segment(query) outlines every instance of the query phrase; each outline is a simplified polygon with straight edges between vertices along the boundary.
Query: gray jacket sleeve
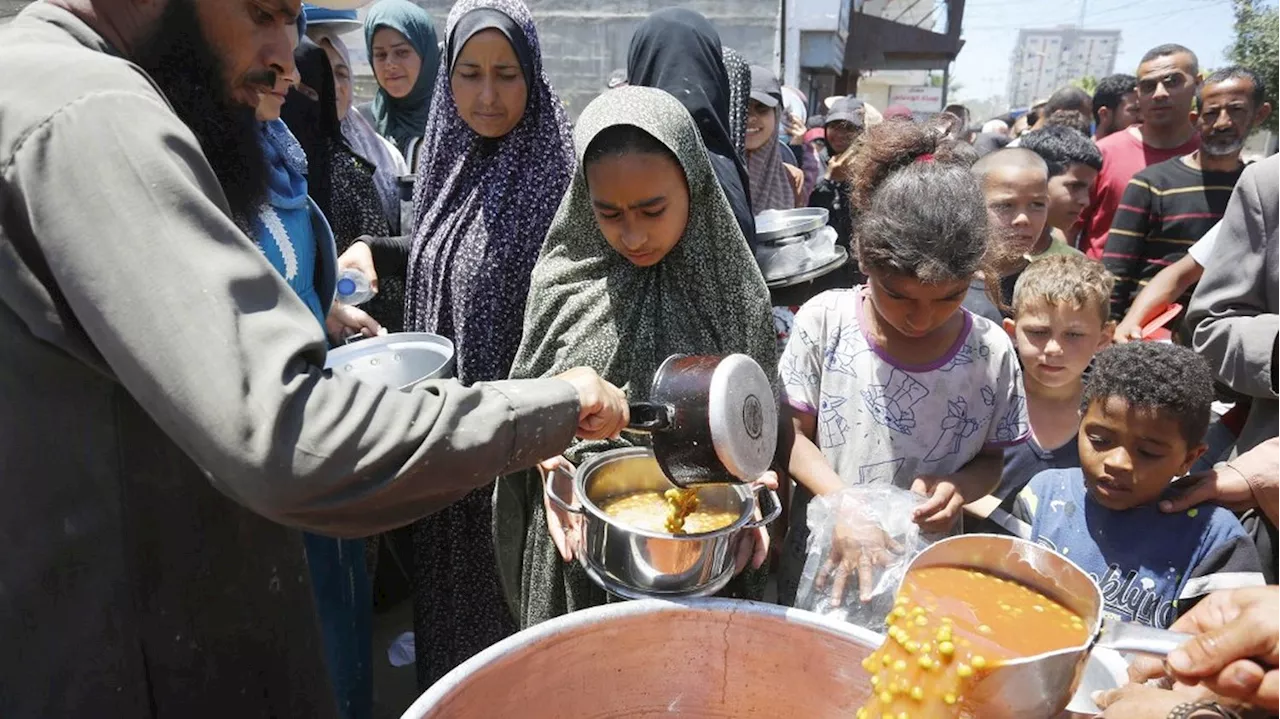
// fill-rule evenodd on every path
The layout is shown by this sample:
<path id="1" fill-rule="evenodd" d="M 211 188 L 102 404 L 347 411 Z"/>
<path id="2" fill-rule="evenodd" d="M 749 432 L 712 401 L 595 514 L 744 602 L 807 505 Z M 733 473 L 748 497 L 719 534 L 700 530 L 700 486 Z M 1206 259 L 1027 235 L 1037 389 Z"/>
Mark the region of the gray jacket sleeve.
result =
<path id="1" fill-rule="evenodd" d="M 256 512 L 283 523 L 339 536 L 360 536 L 409 523 L 497 477 L 561 452 L 572 440 L 578 417 L 577 394 L 569 384 L 554 379 L 495 383 L 467 388 L 453 381 L 429 383 L 410 394 L 390 391 L 324 373 L 325 339 L 315 318 L 228 217 L 224 195 L 194 136 L 158 98 L 135 92 L 102 91 L 64 107 L 24 138 L 1 176 L 27 221 L 52 278 L 54 305 L 65 305 L 101 356 L 107 368 L 173 440 L 199 464 L 219 489 Z"/>
<path id="2" fill-rule="evenodd" d="M 1190 304 L 1187 321 L 1193 329 L 1193 348 L 1207 359 L 1219 378 L 1237 392 L 1259 398 L 1276 399 L 1273 360 L 1280 331 L 1280 318 L 1277 314 L 1277 176 L 1280 166 L 1275 156 L 1247 168 L 1238 182 L 1221 223 L 1214 256 L 1208 265 Z"/>

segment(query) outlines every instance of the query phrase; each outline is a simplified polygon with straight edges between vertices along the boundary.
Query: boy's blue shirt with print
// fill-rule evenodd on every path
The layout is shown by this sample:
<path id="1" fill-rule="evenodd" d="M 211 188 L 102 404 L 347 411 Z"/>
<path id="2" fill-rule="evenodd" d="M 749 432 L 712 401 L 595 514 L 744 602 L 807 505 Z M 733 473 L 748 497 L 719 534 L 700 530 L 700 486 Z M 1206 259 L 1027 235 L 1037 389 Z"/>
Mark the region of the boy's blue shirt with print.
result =
<path id="1" fill-rule="evenodd" d="M 1031 538 L 1068 558 L 1092 577 L 1102 590 L 1107 617 L 1165 629 L 1204 595 L 1217 590 L 1265 584 L 1257 551 L 1236 516 L 1227 509 L 1209 503 L 1177 514 L 1166 514 L 1154 503 L 1123 511 L 1108 510 L 1089 497 L 1081 468 L 1042 471 L 1021 492 L 1015 514 L 1031 524 Z"/>

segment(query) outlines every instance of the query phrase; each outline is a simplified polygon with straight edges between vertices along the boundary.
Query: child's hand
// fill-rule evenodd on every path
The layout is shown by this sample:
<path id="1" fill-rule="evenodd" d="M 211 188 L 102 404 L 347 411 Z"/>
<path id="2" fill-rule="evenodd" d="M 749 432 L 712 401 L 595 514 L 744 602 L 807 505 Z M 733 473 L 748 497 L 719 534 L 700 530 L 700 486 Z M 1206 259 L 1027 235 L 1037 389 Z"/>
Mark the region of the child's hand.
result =
<path id="1" fill-rule="evenodd" d="M 838 606 L 843 600 L 847 582 L 856 571 L 861 603 L 870 601 L 874 587 L 872 568 L 886 565 L 903 552 L 903 547 L 895 541 L 873 520 L 860 521 L 856 518 L 841 517 L 836 526 L 829 556 L 815 579 L 815 586 L 821 591 L 830 580 L 832 601 Z"/>
<path id="2" fill-rule="evenodd" d="M 913 520 L 924 532 L 938 534 L 947 532 L 953 528 L 961 515 L 965 500 L 948 477 L 922 476 L 914 480 L 911 491 L 929 498 L 914 510 Z"/>

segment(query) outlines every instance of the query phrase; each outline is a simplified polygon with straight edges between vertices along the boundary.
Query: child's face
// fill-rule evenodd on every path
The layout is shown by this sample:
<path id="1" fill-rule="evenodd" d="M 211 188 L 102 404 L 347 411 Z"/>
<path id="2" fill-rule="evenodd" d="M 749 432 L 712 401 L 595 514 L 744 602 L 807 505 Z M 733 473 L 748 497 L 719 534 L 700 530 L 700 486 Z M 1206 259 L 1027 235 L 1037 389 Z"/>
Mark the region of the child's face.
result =
<path id="1" fill-rule="evenodd" d="M 1016 245 L 1008 248 L 1018 254 L 1025 254 L 1033 248 L 1044 229 L 1048 215 L 1048 183 L 1044 172 L 1036 168 L 998 167 L 992 169 L 986 176 L 983 186 L 989 220 L 993 227 L 1001 229 L 1006 233 L 1005 240 Z"/>
<path id="2" fill-rule="evenodd" d="M 602 233 L 611 247 L 637 266 L 647 267 L 657 264 L 672 250 L 682 237 L 689 219 L 690 199 L 683 169 L 671 158 L 653 153 L 630 153 L 625 155 L 605 157 L 589 165 L 586 174 L 595 217 Z"/>
<path id="3" fill-rule="evenodd" d="M 1132 407 L 1122 398 L 1111 397 L 1090 403 L 1083 414 L 1078 441 L 1082 468 L 1089 496 L 1103 507 L 1114 510 L 1126 510 L 1156 501 L 1167 488 L 1172 479 L 1184 475 L 1206 449 L 1203 444 L 1191 445 L 1184 439 L 1177 418 L 1166 411 Z"/>
<path id="4" fill-rule="evenodd" d="M 1049 207 L 1047 225 L 1066 232 L 1077 222 L 1090 201 L 1090 190 L 1098 175 L 1098 171 L 1086 165 L 1075 163 L 1068 166 L 1065 172 L 1050 179 L 1048 183 L 1048 199 Z"/>
<path id="5" fill-rule="evenodd" d="M 1112 340 L 1113 323 L 1104 323 L 1097 307 L 1074 307 L 1065 303 L 1034 302 L 1017 309 L 1017 320 L 1004 319 L 1004 326 L 1014 341 L 1029 385 L 1037 384 L 1047 388 L 1056 388 L 1079 382 L 1095 353 L 1108 345 Z"/>
<path id="6" fill-rule="evenodd" d="M 909 276 L 880 274 L 869 275 L 870 298 L 877 315 L 900 334 L 907 338 L 920 339 L 940 329 L 959 309 L 965 297 L 969 284 L 966 280 L 940 284 L 927 284 Z"/>

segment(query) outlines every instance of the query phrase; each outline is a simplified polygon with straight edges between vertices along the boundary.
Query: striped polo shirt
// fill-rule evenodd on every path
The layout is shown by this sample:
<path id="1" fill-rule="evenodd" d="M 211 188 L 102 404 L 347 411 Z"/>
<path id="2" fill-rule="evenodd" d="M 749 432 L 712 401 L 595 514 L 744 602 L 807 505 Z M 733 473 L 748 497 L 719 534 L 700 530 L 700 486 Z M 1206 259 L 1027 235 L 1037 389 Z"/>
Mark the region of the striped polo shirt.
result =
<path id="1" fill-rule="evenodd" d="M 1182 156 L 1152 165 L 1135 174 L 1126 188 L 1113 220 L 1103 254 L 1104 266 L 1117 277 L 1111 305 L 1113 319 L 1123 319 L 1135 295 L 1161 270 L 1185 256 L 1189 247 L 1217 223 L 1225 211 L 1234 187 L 1244 168 L 1243 164 L 1231 172 L 1204 171 L 1190 167 Z M 1178 301 L 1185 307 L 1191 295 L 1189 291 Z"/>

